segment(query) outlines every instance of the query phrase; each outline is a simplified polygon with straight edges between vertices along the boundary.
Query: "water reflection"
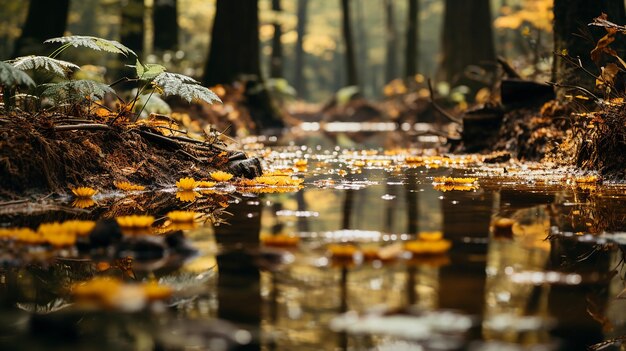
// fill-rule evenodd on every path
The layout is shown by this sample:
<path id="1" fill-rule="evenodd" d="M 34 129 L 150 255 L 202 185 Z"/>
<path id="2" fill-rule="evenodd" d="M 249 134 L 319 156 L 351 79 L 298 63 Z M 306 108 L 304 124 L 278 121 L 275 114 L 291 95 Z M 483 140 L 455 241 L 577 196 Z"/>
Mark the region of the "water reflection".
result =
<path id="1" fill-rule="evenodd" d="M 433 177 L 464 177 L 472 170 L 438 167 L 451 160 L 439 158 L 431 165 L 400 166 L 395 155 L 333 151 L 308 156 L 309 148 L 286 152 L 278 165 L 293 168 L 295 158 L 307 159 L 304 190 L 269 194 L 236 193 L 230 188 L 181 195 L 173 191 L 135 194 L 122 198 L 101 196 L 92 211 L 64 212 L 64 218 L 96 218 L 143 212 L 156 216 L 153 232 L 160 235 L 171 229 L 166 213 L 183 208 L 201 213 L 205 224 L 177 227 L 193 247 L 197 256 L 176 261 L 118 263 L 106 257 L 76 257 L 29 248 L 27 252 L 36 253 L 27 266 L 17 261 L 23 247 L 1 239 L 3 267 L 0 271 L 0 346 L 16 349 L 16 345 L 46 344 L 51 338 L 44 328 L 84 343 L 83 336 L 111 335 L 122 340 L 103 344 L 101 348 L 178 350 L 182 349 L 303 350 L 340 349 L 344 350 L 549 349 L 575 350 L 626 334 L 626 315 L 618 295 L 624 289 L 619 248 L 623 245 L 625 196 L 619 188 L 578 189 L 570 187 L 508 183 L 489 177 L 479 179 L 480 186 L 469 189 L 439 189 L 433 186 Z M 118 311 L 88 312 L 72 309 L 71 284 L 99 275 L 112 275 L 128 282 L 154 280 L 173 287 L 173 297 L 164 304 L 120 317 Z M 415 338 L 418 330 L 429 330 L 438 317 L 451 311 L 473 323 L 467 330 L 447 339 L 431 337 Z M 453 244 L 449 252 L 411 256 L 404 246 L 423 232 L 439 232 Z M 53 214 L 0 217 L 4 224 L 36 226 Z M 328 328 L 337 318 L 354 319 L 361 328 Z M 400 333 L 408 326 L 415 327 L 413 338 Z M 86 316 L 93 324 L 77 322 Z M 77 346 L 67 339 L 58 344 Z M 228 336 L 214 341 L 219 333 Z"/>

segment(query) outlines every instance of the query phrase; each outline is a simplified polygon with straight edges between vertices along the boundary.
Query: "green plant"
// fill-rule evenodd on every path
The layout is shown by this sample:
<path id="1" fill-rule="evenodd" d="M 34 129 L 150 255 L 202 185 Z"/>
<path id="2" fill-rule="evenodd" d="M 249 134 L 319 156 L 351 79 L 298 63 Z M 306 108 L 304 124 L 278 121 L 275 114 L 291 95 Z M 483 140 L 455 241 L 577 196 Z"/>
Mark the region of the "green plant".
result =
<path id="1" fill-rule="evenodd" d="M 26 73 L 5 62 L 0 62 L 0 87 L 2 87 L 4 106 L 6 110 L 12 110 L 14 103 L 14 97 L 16 89 L 21 86 L 34 87 L 35 83 Z"/>
<path id="2" fill-rule="evenodd" d="M 192 78 L 181 74 L 166 72 L 166 67 L 155 64 L 143 64 L 136 57 L 136 53 L 119 42 L 90 36 L 67 36 L 46 40 L 45 43 L 61 43 L 60 47 L 53 51 L 49 57 L 41 56 L 25 56 L 10 61 L 0 62 L 0 84 L 4 93 L 5 107 L 9 109 L 13 108 L 15 91 L 19 87 L 35 88 L 40 92 L 39 97 L 48 99 L 54 103 L 53 107 L 59 107 L 68 104 L 75 106 L 84 103 L 91 105 L 95 100 L 103 99 L 106 94 L 113 94 L 121 103 L 122 107 L 116 117 L 108 123 L 113 123 L 129 111 L 135 115 L 128 119 L 132 121 L 136 120 L 153 95 L 157 93 L 167 96 L 172 95 L 178 96 L 189 102 L 196 101 L 204 101 L 208 103 L 221 102 L 218 96 Z M 72 80 L 73 73 L 80 69 L 76 64 L 57 59 L 58 55 L 70 47 L 83 47 L 98 51 L 104 51 L 129 56 L 134 56 L 136 60 L 135 65 L 129 66 L 135 68 L 136 77 L 125 77 L 109 85 L 88 79 Z M 137 90 L 132 99 L 124 102 L 112 87 L 123 81 L 137 83 Z M 62 81 L 43 84 L 38 86 L 24 71 L 43 71 L 51 73 Z M 134 107 L 141 101 L 141 109 L 137 112 Z"/>

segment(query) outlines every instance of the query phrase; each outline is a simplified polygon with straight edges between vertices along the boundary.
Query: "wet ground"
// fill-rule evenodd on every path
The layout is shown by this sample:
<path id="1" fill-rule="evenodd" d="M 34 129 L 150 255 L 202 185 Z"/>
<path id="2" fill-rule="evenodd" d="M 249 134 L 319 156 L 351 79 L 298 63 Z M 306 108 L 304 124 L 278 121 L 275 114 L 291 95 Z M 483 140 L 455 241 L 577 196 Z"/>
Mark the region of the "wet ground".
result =
<path id="1" fill-rule="evenodd" d="M 85 204 L 69 198 L 48 198 L 26 203 L 2 204 L 0 215 L 3 227 L 24 226 L 35 228 L 42 222 L 108 218 L 134 213 L 147 213 L 157 217 L 148 237 L 143 231 L 118 243 L 95 245 L 93 234 L 83 247 L 30 246 L 7 239 L 2 242 L 0 281 L 0 350 L 535 350 L 584 350 L 590 346 L 617 351 L 626 332 L 626 308 L 621 296 L 624 272 L 621 248 L 625 245 L 626 188 L 568 175 L 566 170 L 511 163 L 482 165 L 479 157 L 427 156 L 436 152 L 417 149 L 360 151 L 319 146 L 312 140 L 310 146 L 270 147 L 250 142 L 247 150 L 265 156 L 273 169 L 305 180 L 301 188 L 272 186 L 263 191 L 221 183 L 209 190 L 182 192 L 173 188 L 152 192 L 102 194 L 94 197 L 96 204 Z M 150 281 L 171 288 L 169 295 L 161 297 L 130 289 L 106 299 L 104 290 L 87 296 L 76 293 L 80 282 L 99 276 L 111 277 L 127 283 Z M 172 227 L 164 214 L 177 208 L 202 212 L 202 224 Z M 450 248 L 425 243 L 449 240 Z M 166 233 L 181 229 L 184 239 Z M 410 246 L 418 240 L 429 248 Z"/>

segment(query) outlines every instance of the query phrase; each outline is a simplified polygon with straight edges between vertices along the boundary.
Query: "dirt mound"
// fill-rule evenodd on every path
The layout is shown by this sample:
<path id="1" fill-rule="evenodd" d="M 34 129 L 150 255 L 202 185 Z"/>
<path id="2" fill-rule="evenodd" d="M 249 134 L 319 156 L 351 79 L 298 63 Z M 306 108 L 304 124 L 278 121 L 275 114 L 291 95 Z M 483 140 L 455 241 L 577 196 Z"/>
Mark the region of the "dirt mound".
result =
<path id="1" fill-rule="evenodd" d="M 504 116 L 498 137 L 498 141 L 492 150 L 510 152 L 517 158 L 521 160 L 538 161 L 542 159 L 548 154 L 555 154 L 560 144 L 566 137 L 565 131 L 569 126 L 569 117 L 573 110 L 568 106 L 554 100 L 546 103 L 540 108 L 522 108 L 509 111 Z"/>
<path id="2" fill-rule="evenodd" d="M 53 192 L 67 193 L 72 186 L 88 186 L 100 189 L 112 189 L 114 181 L 127 181 L 152 187 L 172 186 L 179 177 L 193 177 L 197 179 L 209 179 L 209 172 L 219 169 L 234 172 L 238 175 L 252 177 L 260 174 L 260 162 L 255 159 L 247 159 L 243 153 L 229 151 L 217 141 L 211 144 L 182 137 L 165 137 L 156 129 L 146 126 L 111 126 L 93 123 L 85 129 L 73 128 L 76 124 L 64 116 L 29 115 L 23 112 L 0 116 L 0 198 L 15 198 L 27 195 Z"/>

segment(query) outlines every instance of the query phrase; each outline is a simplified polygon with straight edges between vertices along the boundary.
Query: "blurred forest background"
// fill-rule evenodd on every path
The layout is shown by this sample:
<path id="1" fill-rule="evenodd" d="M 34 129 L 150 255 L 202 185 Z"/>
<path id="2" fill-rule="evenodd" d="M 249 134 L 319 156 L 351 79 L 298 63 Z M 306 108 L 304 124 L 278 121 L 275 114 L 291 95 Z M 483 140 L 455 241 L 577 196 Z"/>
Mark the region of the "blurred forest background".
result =
<path id="1" fill-rule="evenodd" d="M 472 51 L 481 51 L 477 60 L 486 65 L 495 66 L 495 56 L 503 56 L 527 79 L 549 80 L 552 66 L 553 37 L 552 32 L 552 0 L 474 0 L 470 1 L 448 0 L 325 0 L 259 0 L 259 33 L 261 68 L 266 78 L 285 78 L 268 82 L 283 82 L 294 88 L 299 98 L 313 102 L 326 101 L 342 87 L 356 84 L 367 98 L 381 98 L 407 88 L 402 84 L 388 84 L 396 79 L 410 77 L 424 88 L 424 77 L 435 77 L 439 92 L 461 100 L 469 93 L 467 88 L 454 89 L 464 84 L 453 73 L 456 57 L 472 56 Z M 68 13 L 64 34 L 91 35 L 120 41 L 138 52 L 145 62 L 163 64 L 171 71 L 202 78 L 209 51 L 211 32 L 216 10 L 216 0 L 68 0 L 0 1 L 0 59 L 5 60 L 17 56 L 38 52 L 27 43 L 18 43 L 32 2 L 49 18 L 46 24 L 51 32 L 46 38 L 58 36 L 54 31 L 54 18 Z M 114 67 L 114 55 L 104 56 L 84 51 L 63 54 L 65 59 L 81 64 L 96 63 L 105 67 Z M 354 46 L 355 78 L 345 64 L 346 47 L 343 35 L 346 5 Z M 493 70 L 478 64 L 471 73 L 477 81 L 490 81 Z M 219 33 L 228 39 L 230 33 Z"/>

